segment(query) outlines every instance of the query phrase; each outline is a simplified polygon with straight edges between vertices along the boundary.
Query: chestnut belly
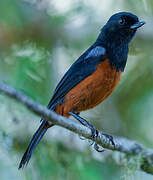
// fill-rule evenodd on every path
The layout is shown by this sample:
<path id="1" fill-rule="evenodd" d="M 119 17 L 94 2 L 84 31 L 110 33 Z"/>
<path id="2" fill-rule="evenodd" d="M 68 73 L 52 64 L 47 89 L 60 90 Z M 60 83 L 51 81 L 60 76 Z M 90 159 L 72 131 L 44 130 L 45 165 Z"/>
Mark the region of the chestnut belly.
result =
<path id="1" fill-rule="evenodd" d="M 106 98 L 110 95 L 119 82 L 120 81 L 122 72 L 121 71 L 117 72 L 116 69 L 111 67 L 109 61 L 105 60 L 98 65 L 95 71 L 92 75 L 89 76 L 76 86 L 70 91 L 69 91 L 65 97 L 65 99 L 64 103 L 60 104 L 58 104 L 55 110 L 55 112 L 64 116 L 69 116 L 69 112 L 72 111 L 76 113 L 92 108 L 99 104 Z"/>

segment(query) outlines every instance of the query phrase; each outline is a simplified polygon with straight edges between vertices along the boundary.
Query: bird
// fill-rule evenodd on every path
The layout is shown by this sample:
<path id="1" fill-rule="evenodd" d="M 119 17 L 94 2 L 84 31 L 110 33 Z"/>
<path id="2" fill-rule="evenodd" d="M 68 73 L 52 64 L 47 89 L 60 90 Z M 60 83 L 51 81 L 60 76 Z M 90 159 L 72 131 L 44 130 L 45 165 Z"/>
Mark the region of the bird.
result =
<path id="1" fill-rule="evenodd" d="M 58 84 L 55 89 L 52 97 L 47 107 L 49 109 L 56 112 L 58 114 L 67 117 L 73 116 L 75 118 L 80 121 L 80 123 L 90 128 L 93 134 L 93 140 L 96 135 L 97 131 L 95 127 L 86 120 L 79 116 L 80 112 L 93 108 L 105 100 L 114 90 L 120 81 L 125 68 L 128 56 L 129 45 L 136 33 L 137 29 L 144 25 L 146 23 L 143 21 L 139 21 L 139 18 L 135 15 L 129 12 L 118 12 L 110 17 L 106 23 L 102 28 L 95 42 L 74 62 L 62 78 Z M 48 122 L 44 119 L 41 119 L 41 123 L 39 127 L 33 136 L 21 160 L 19 165 L 19 169 L 27 165 L 34 151 L 42 138 L 48 129 L 54 126 L 54 124 Z M 108 136 L 113 141 L 112 136 Z"/>

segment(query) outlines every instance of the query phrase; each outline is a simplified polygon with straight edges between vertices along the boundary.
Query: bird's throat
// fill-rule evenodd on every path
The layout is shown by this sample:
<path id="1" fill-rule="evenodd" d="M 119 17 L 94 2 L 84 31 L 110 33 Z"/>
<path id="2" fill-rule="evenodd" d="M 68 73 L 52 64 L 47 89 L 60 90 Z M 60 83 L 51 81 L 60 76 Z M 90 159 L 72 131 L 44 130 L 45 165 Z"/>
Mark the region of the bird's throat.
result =
<path id="1" fill-rule="evenodd" d="M 112 67 L 115 67 L 118 72 L 121 71 L 123 72 L 126 65 L 128 54 L 128 44 L 124 44 L 124 43 L 117 46 L 115 43 L 111 43 L 110 46 L 108 43 L 109 47 L 108 45 L 106 49 L 108 57 L 108 58 Z"/>

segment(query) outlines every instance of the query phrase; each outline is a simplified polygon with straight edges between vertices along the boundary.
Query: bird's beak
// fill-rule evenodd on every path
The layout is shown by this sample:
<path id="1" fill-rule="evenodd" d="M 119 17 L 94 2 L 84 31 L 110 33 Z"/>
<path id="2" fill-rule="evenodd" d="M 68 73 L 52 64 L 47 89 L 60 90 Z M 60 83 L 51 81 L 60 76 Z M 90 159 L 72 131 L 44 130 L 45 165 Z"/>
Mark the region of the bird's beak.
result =
<path id="1" fill-rule="evenodd" d="M 132 25 L 132 26 L 129 28 L 133 30 L 139 28 L 145 24 L 147 23 L 143 21 L 139 21 L 141 22 L 138 22 Z"/>

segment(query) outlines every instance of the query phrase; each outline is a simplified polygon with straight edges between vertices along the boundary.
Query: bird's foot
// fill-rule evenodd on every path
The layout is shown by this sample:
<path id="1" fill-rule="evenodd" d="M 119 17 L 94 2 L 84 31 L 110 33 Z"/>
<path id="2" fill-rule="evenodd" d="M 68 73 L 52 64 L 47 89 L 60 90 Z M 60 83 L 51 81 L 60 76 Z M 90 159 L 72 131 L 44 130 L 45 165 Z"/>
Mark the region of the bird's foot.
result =
<path id="1" fill-rule="evenodd" d="M 90 145 L 92 145 L 90 146 L 94 145 L 94 149 L 98 152 L 102 152 L 105 150 L 103 149 L 102 149 L 95 143 L 96 139 L 98 136 L 98 130 L 91 124 L 89 122 L 78 115 L 72 112 L 69 112 L 69 114 L 70 114 L 83 125 L 91 129 L 92 135 L 91 141 L 92 139 L 92 141 Z M 84 140 L 84 138 L 81 137 L 79 138 Z"/>
<path id="2" fill-rule="evenodd" d="M 112 144 L 115 148 L 115 142 L 114 144 L 113 136 L 103 133 L 101 134 L 105 136 L 106 136 Z"/>

